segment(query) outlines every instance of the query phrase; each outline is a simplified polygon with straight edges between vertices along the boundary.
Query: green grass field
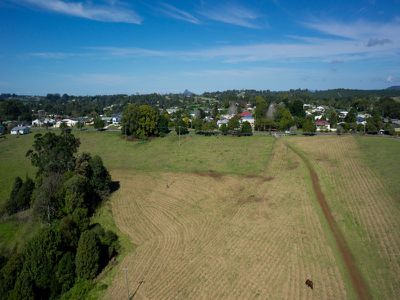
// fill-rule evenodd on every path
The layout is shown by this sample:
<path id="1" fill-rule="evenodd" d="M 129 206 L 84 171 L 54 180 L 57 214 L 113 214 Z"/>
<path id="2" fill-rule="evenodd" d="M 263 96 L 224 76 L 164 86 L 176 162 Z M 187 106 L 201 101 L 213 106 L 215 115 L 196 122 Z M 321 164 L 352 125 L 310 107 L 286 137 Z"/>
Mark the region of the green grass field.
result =
<path id="1" fill-rule="evenodd" d="M 159 138 L 146 141 L 125 141 L 118 132 L 73 131 L 81 141 L 80 151 L 100 155 L 109 170 L 119 169 L 145 171 L 199 172 L 213 172 L 235 174 L 256 174 L 262 171 L 267 163 L 273 144 L 273 138 L 264 136 L 242 137 L 207 137 L 192 135 L 180 137 L 180 142 L 176 135 L 172 134 L 165 138 Z M 34 170 L 25 154 L 33 143 L 34 133 L 18 137 L 8 136 L 6 140 L 0 141 L 0 184 L 1 188 L 0 197 L 0 206 L 9 195 L 14 178 L 19 175 L 23 178 L 27 175 L 34 176 Z"/>
<path id="2" fill-rule="evenodd" d="M 396 199 L 400 200 L 400 143 L 399 139 L 372 137 L 358 137 L 357 141 L 362 151 L 363 158 L 367 165 L 379 175 L 383 178 L 386 190 Z"/>

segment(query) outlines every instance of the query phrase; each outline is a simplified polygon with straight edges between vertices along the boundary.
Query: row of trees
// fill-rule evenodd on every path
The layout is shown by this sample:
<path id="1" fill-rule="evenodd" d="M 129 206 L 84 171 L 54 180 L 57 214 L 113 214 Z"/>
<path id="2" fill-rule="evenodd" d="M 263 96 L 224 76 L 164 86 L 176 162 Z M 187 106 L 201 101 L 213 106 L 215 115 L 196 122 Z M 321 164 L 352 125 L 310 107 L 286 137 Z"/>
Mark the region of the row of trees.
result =
<path id="1" fill-rule="evenodd" d="M 14 252 L 0 263 L 0 295 L 6 299 L 57 299 L 62 295 L 79 295 L 79 287 L 86 282 L 91 282 L 117 253 L 119 248 L 117 237 L 113 232 L 105 230 L 98 224 L 91 224 L 90 219 L 99 203 L 108 196 L 112 188 L 111 178 L 100 157 L 84 153 L 76 155 L 80 143 L 67 128 L 63 128 L 60 135 L 50 132 L 43 135 L 37 133 L 32 149 L 26 154 L 37 169 L 35 180 L 28 178 L 24 181 L 16 177 L 9 199 L 6 204 L 4 213 L 11 214 L 30 208 L 34 218 L 38 220 L 40 229 L 23 247 L 21 251 Z"/>

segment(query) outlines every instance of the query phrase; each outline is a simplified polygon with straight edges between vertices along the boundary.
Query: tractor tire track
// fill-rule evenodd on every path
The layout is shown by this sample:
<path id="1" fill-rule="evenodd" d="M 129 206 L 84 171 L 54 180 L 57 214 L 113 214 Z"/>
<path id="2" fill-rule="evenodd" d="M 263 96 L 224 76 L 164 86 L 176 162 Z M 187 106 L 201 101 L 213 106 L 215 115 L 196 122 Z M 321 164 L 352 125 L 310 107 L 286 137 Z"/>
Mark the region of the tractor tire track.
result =
<path id="1" fill-rule="evenodd" d="M 354 258 L 348 245 L 333 216 L 321 187 L 318 176 L 310 161 L 309 161 L 307 157 L 297 149 L 286 142 L 283 143 L 299 156 L 308 168 L 312 183 L 313 190 L 327 222 L 332 233 L 348 273 L 351 280 L 352 286 L 358 298 L 363 300 L 366 299 L 371 299 L 368 287 L 360 273 L 354 262 Z"/>

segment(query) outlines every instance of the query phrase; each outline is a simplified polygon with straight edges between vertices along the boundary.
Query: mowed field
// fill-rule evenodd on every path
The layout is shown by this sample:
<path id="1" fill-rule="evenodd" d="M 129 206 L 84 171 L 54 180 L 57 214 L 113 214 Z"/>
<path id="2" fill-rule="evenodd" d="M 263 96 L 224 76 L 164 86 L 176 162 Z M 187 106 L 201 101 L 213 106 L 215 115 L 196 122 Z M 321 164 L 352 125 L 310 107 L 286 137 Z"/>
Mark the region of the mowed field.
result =
<path id="1" fill-rule="evenodd" d="M 206 137 L 191 135 L 179 139 L 174 135 L 143 142 L 127 142 L 116 132 L 75 132 L 81 140 L 81 151 L 99 154 L 115 180 L 120 182 L 120 188 L 95 216 L 94 220 L 122 234 L 123 253 L 109 276 L 99 278 L 100 289 L 91 294 L 91 299 L 126 299 L 128 294 L 135 299 L 253 299 L 353 299 L 357 295 L 332 232 L 318 202 L 304 157 L 309 161 L 316 172 L 330 209 L 352 253 L 354 262 L 368 286 L 369 293 L 376 299 L 396 299 L 400 292 L 399 271 L 400 221 L 398 190 L 400 175 L 398 168 L 400 144 L 398 140 L 361 137 L 292 137 L 276 140 L 267 136 L 241 137 Z M 24 156 L 33 141 L 32 134 L 21 138 L 8 137 L 6 141 L 0 141 L 0 204 L 6 199 L 15 176 L 34 175 L 34 170 Z M 27 230 L 31 225 L 12 219 L 0 224 L 0 247 L 11 247 L 29 235 Z M 314 281 L 314 291 L 305 285 L 306 278 Z M 285 143 L 304 155 L 303 159 Z M 387 173 L 392 175 L 389 180 L 385 180 Z"/>
<path id="2" fill-rule="evenodd" d="M 345 136 L 341 137 L 297 138 L 289 139 L 288 142 L 302 151 L 312 163 L 320 178 L 322 189 L 326 196 L 328 204 L 353 254 L 355 263 L 368 285 L 373 298 L 380 299 L 398 299 L 400 291 L 400 198 L 398 193 L 400 181 L 400 140 L 371 137 L 357 137 Z"/>
<path id="3" fill-rule="evenodd" d="M 272 299 L 342 299 L 354 297 L 353 291 L 347 284 L 347 276 L 335 251 L 335 244 L 319 214 L 319 208 L 314 198 L 307 170 L 299 157 L 278 141 L 265 169 L 256 176 L 156 172 L 133 174 L 125 170 L 117 171 L 113 175 L 121 181 L 121 188 L 112 198 L 112 208 L 115 221 L 120 230 L 130 238 L 136 246 L 135 250 L 126 256 L 114 281 L 105 295 L 105 299 L 125 299 L 127 295 L 124 270 L 127 270 L 130 293 L 136 299 L 249 299 L 253 298 Z M 307 278 L 313 279 L 315 286 L 313 291 L 304 284 Z M 270 138 L 264 138 L 265 143 L 271 143 Z"/>

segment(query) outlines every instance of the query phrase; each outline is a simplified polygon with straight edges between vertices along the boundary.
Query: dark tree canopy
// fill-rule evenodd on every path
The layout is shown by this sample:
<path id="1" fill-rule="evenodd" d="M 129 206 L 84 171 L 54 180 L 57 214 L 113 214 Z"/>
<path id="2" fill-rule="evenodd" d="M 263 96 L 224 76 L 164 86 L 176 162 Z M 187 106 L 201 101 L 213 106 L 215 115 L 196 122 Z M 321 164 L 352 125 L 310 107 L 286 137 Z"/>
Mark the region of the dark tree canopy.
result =
<path id="1" fill-rule="evenodd" d="M 95 232 L 89 230 L 82 233 L 78 245 L 76 257 L 76 273 L 79 279 L 93 279 L 98 274 L 100 261 L 100 242 Z"/>
<path id="2" fill-rule="evenodd" d="M 53 173 L 62 173 L 73 170 L 75 166 L 75 155 L 80 144 L 79 139 L 74 137 L 70 129 L 62 129 L 60 136 L 52 132 L 48 132 L 44 135 L 36 133 L 33 147 L 27 152 L 27 156 L 31 159 L 32 165 L 38 168 L 38 175 Z"/>

